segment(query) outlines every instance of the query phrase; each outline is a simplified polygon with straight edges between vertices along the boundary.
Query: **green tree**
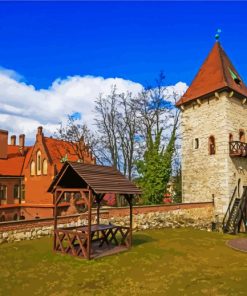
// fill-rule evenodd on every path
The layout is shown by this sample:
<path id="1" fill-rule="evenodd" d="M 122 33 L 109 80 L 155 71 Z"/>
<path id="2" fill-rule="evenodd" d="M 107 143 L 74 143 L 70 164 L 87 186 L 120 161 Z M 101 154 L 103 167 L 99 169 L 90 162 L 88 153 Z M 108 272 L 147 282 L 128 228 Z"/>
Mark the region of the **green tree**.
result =
<path id="1" fill-rule="evenodd" d="M 140 176 L 138 179 L 138 182 L 143 191 L 143 200 L 145 204 L 157 204 L 161 203 L 164 197 L 164 193 L 172 172 L 172 164 L 173 154 L 175 149 L 176 131 L 177 122 L 173 128 L 169 142 L 165 148 L 161 143 L 162 132 L 163 132 L 162 128 L 152 137 L 151 129 L 148 131 L 147 138 L 147 148 L 144 154 L 143 159 L 137 162 L 137 170 Z"/>

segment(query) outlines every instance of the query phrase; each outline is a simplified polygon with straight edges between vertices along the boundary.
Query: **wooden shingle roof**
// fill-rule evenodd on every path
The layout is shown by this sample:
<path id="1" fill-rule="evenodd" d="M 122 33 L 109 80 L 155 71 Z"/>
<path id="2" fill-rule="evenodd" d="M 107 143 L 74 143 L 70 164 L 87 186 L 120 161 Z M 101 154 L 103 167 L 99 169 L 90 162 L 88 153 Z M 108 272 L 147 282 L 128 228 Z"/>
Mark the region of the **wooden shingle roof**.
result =
<path id="1" fill-rule="evenodd" d="M 48 192 L 53 192 L 56 186 L 63 183 L 63 178 L 66 178 L 66 170 L 70 167 L 96 194 L 105 193 L 133 194 L 141 194 L 141 190 L 137 188 L 135 184 L 134 184 L 126 178 L 116 169 L 112 167 L 89 164 L 80 163 L 76 162 L 66 162 L 59 173 L 53 181 L 49 187 Z"/>

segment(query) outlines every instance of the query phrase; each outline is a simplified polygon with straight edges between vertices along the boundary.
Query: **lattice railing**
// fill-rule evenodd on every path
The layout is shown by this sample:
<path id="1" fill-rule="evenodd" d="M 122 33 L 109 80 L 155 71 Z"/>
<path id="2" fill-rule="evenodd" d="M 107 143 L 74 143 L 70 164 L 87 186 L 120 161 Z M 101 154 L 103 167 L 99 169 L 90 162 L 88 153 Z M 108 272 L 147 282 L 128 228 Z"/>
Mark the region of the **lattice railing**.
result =
<path id="1" fill-rule="evenodd" d="M 229 142 L 229 148 L 230 156 L 236 156 L 247 157 L 247 143 L 238 141 L 233 141 Z"/>

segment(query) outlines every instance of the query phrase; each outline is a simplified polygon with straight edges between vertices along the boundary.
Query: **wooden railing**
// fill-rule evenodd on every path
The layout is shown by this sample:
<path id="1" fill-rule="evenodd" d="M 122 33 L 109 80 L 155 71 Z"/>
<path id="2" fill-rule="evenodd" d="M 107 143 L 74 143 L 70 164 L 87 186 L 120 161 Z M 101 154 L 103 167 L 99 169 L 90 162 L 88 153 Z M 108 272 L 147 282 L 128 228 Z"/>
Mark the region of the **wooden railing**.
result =
<path id="1" fill-rule="evenodd" d="M 228 227 L 230 217 L 234 203 L 236 197 L 237 187 L 238 186 L 236 186 L 233 193 L 229 204 L 227 210 L 223 219 L 222 225 L 223 227 L 223 231 L 226 232 Z"/>
<path id="2" fill-rule="evenodd" d="M 244 190 L 238 207 L 238 214 L 237 218 L 235 222 L 235 228 L 237 231 L 238 232 L 240 231 L 241 223 L 242 222 L 243 222 L 242 224 L 246 233 L 247 229 L 247 225 L 246 227 L 247 217 L 247 186 L 244 186 Z"/>
<path id="3" fill-rule="evenodd" d="M 234 156 L 247 157 L 247 143 L 238 141 L 233 141 L 229 142 L 229 150 L 230 156 Z"/>
<path id="4" fill-rule="evenodd" d="M 225 232 L 229 232 L 235 234 L 240 231 L 241 223 L 244 227 L 245 233 L 247 230 L 247 225 L 246 227 L 247 217 L 247 186 L 242 187 L 244 188 L 243 193 L 239 201 L 235 206 L 237 206 L 235 210 L 237 211 L 233 214 L 233 209 L 235 202 L 238 199 L 235 197 L 237 189 L 237 186 L 236 186 L 230 202 L 227 210 L 223 220 L 223 231 Z M 230 223 L 232 223 L 231 227 L 230 228 Z"/>

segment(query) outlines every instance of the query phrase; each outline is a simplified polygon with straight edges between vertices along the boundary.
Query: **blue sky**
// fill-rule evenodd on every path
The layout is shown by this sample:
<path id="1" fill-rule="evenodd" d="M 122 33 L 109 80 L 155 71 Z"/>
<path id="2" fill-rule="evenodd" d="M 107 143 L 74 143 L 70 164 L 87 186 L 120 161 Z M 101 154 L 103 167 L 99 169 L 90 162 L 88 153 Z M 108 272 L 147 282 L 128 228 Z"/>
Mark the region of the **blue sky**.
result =
<path id="1" fill-rule="evenodd" d="M 170 90 L 182 94 L 195 75 L 215 42 L 214 36 L 218 28 L 222 29 L 221 42 L 241 76 L 247 80 L 247 2 L 104 2 L 0 2 L 0 129 L 6 129 L 12 134 L 25 133 L 29 142 L 34 140 L 37 127 L 43 125 L 45 134 L 52 134 L 58 128 L 58 123 L 65 120 L 68 114 L 78 114 L 90 127 L 94 129 L 94 102 L 100 93 L 107 93 L 115 84 L 120 92 L 129 91 L 136 93 L 145 85 L 151 85 L 162 69 L 166 76 L 166 85 L 170 85 Z"/>
<path id="2" fill-rule="evenodd" d="M 231 58 L 242 76 L 247 78 L 247 16 L 247 3 L 243 2 L 71 2 L 28 2 L 24 3 L 0 2 L 0 66 L 17 72 L 24 77 L 24 81 L 38 88 L 48 88 L 57 77 L 64 78 L 70 75 L 88 75 L 108 77 L 120 77 L 144 84 L 152 82 L 161 69 L 165 72 L 167 84 L 174 84 L 179 81 L 190 83 L 204 59 L 213 45 L 215 33 L 218 27 L 222 29 L 221 40 L 224 48 Z"/>

